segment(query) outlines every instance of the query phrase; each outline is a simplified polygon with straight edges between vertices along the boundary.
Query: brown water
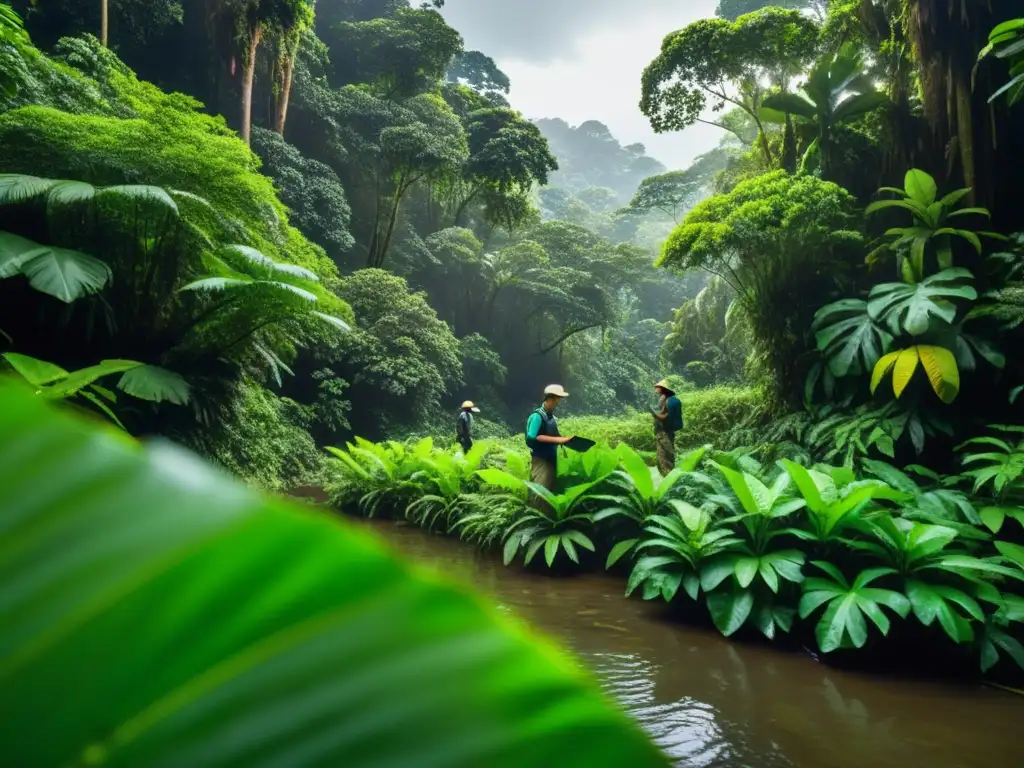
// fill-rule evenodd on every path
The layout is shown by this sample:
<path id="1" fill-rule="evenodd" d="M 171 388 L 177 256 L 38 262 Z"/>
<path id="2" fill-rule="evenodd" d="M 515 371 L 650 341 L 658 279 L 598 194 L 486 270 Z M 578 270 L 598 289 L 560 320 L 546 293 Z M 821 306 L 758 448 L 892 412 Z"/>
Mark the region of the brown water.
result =
<path id="1" fill-rule="evenodd" d="M 864 676 L 830 669 L 805 655 L 727 641 L 713 631 L 672 625 L 661 618 L 657 606 L 624 598 L 622 579 L 602 576 L 556 579 L 503 567 L 499 559 L 456 541 L 390 523 L 372 523 L 373 528 L 407 556 L 469 582 L 492 596 L 501 609 L 513 612 L 568 646 L 596 674 L 606 688 L 649 732 L 678 766 L 837 768 L 996 768 L 1024 765 L 1024 698 L 981 686 Z"/>

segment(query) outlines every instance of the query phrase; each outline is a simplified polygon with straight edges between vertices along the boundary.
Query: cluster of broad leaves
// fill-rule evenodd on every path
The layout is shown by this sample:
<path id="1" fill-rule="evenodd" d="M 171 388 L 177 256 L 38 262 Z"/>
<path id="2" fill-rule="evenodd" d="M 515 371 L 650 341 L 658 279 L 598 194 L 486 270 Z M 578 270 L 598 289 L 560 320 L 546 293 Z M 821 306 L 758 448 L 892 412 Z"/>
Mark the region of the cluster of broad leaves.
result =
<path id="1" fill-rule="evenodd" d="M 560 569 L 604 565 L 610 569 L 630 568 L 626 593 L 705 608 L 715 626 L 726 636 L 754 629 L 771 640 L 801 624 L 814 631 L 821 652 L 861 648 L 889 634 L 896 622 L 928 639 L 939 639 L 972 648 L 986 671 L 1004 655 L 1024 668 L 1019 622 L 1024 622 L 1024 516 L 1019 504 L 1024 493 L 1024 445 L 999 437 L 981 437 L 962 446 L 963 474 L 943 478 L 918 465 L 903 471 L 885 463 L 863 459 L 857 469 L 785 460 L 765 467 L 745 452 L 722 453 L 704 447 L 682 456 L 675 470 L 661 478 L 629 446 L 597 447 L 583 455 L 565 453 L 557 493 L 530 483 L 523 456 L 480 443 L 467 455 L 437 449 L 429 440 L 409 445 L 357 442 L 335 453 L 330 490 L 333 503 L 368 514 L 396 513 L 426 527 L 457 534 L 482 546 L 502 547 L 506 566 L 516 561 Z"/>
<path id="2" fill-rule="evenodd" d="M 977 262 L 985 253 L 984 241 L 1006 244 L 1007 237 L 973 227 L 990 216 L 987 209 L 963 205 L 972 192 L 964 187 L 942 196 L 934 178 L 914 168 L 905 175 L 904 188 L 882 188 L 879 193 L 886 196 L 868 205 L 865 213 L 910 216 L 909 225 L 887 229 L 881 246 L 868 256 L 868 263 L 876 266 L 887 257 L 894 257 L 899 281 L 874 284 L 866 296 L 847 296 L 818 310 L 812 328 L 822 360 L 808 381 L 807 400 L 811 403 L 822 383 L 826 399 L 850 405 L 865 398 L 864 390 L 897 406 L 877 423 L 888 445 L 907 435 L 920 455 L 928 438 L 938 433 L 953 434 L 945 411 L 932 409 L 928 390 L 946 407 L 960 395 L 962 374 L 978 371 L 983 365 L 997 372 L 1005 370 L 1011 343 L 1006 334 L 1014 329 L 1019 310 L 1014 291 L 1022 254 L 1011 246 L 987 254 L 984 272 L 956 265 Z M 977 377 L 980 383 L 1002 377 Z"/>
<path id="3" fill-rule="evenodd" d="M 570 752 L 586 762 L 655 766 L 668 764 L 644 734 L 608 701 L 572 660 L 504 615 L 500 616 L 469 590 L 402 563 L 372 537 L 328 516 L 250 491 L 175 446 L 156 442 L 144 447 L 114 431 L 59 414 L 44 401 L 0 381 L 0 492 L 4 498 L 2 551 L 0 704 L 6 716 L 0 744 L 5 760 L 18 765 L 244 765 L 419 764 L 427 753 L 431 764 L 449 766 L 551 764 Z M 77 677 L 75 696 L 56 695 L 70 677 Z M 89 674 L 79 675 L 87 658 Z"/>

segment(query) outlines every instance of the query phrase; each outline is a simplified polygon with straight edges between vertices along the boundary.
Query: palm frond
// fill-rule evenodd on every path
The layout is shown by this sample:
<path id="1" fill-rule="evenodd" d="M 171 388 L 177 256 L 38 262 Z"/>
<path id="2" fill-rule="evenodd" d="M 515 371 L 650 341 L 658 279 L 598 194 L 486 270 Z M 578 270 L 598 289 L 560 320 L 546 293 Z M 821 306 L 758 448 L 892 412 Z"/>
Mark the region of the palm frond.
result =
<path id="1" fill-rule="evenodd" d="M 326 322 L 343 331 L 351 331 L 352 329 L 350 325 L 341 318 L 318 311 L 314 311 L 312 314 L 318 318 Z"/>
<path id="2" fill-rule="evenodd" d="M 116 197 L 135 202 L 149 202 L 158 204 L 176 216 L 180 213 L 177 204 L 168 192 L 160 187 L 149 185 L 118 185 L 98 188 L 87 182 L 76 180 L 49 179 L 23 174 L 0 174 L 0 205 L 17 204 L 43 197 L 49 206 L 67 206 L 90 203 L 102 197 Z"/>
<path id="3" fill-rule="evenodd" d="M 119 185 L 104 188 L 96 192 L 97 196 L 115 196 L 137 202 L 149 202 L 157 204 L 165 208 L 175 216 L 179 215 L 179 210 L 177 204 L 168 192 L 160 187 L 149 185 Z"/>
<path id="4" fill-rule="evenodd" d="M 22 174 L 0 174 L 0 205 L 19 204 L 46 194 L 58 181 Z"/>
<path id="5" fill-rule="evenodd" d="M 252 279 L 231 278 L 223 277 L 204 277 L 190 283 L 182 287 L 180 291 L 209 292 L 218 292 L 240 287 L 256 284 Z"/>

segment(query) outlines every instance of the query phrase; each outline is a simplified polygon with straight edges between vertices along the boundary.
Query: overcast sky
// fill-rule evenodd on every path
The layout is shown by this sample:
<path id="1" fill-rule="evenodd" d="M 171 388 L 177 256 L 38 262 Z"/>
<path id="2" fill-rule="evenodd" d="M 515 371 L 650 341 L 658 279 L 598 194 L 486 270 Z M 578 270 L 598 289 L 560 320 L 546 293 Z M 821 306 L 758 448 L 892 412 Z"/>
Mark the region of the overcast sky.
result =
<path id="1" fill-rule="evenodd" d="M 642 70 L 657 54 L 664 36 L 696 19 L 713 15 L 718 0 L 446 0 L 442 14 L 464 37 L 467 50 L 480 50 L 493 58 L 512 81 L 511 104 L 530 118 L 559 117 L 574 125 L 593 118 L 606 124 L 623 145 L 642 141 L 649 153 L 671 168 L 685 167 L 693 157 L 716 146 L 723 132 L 710 126 L 696 125 L 681 133 L 655 135 L 638 108 Z"/>

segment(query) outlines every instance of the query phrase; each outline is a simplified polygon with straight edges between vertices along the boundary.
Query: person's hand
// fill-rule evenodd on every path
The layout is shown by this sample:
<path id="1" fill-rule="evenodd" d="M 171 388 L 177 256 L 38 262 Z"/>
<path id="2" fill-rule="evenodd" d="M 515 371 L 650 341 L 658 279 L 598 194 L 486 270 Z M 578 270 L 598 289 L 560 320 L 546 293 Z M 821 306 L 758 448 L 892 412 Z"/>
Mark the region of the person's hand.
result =
<path id="1" fill-rule="evenodd" d="M 567 437 L 562 437 L 561 441 L 561 445 L 565 445 L 572 441 L 575 438 L 571 436 Z"/>

